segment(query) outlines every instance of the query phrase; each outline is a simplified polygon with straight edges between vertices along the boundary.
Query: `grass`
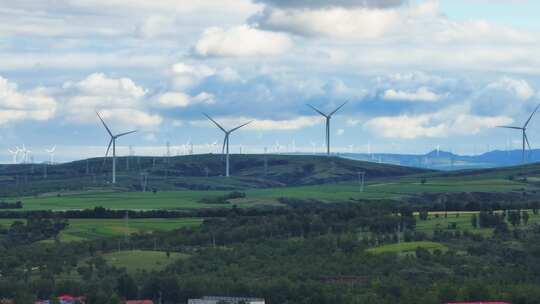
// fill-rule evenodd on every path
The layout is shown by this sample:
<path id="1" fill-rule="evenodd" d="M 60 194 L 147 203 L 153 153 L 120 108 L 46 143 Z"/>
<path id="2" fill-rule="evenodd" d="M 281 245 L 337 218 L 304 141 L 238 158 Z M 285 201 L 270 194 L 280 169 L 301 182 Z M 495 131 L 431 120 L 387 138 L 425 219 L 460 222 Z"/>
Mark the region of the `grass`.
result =
<path id="1" fill-rule="evenodd" d="M 494 178 L 478 179 L 451 177 L 437 177 L 429 178 L 425 184 L 421 184 L 419 178 L 405 177 L 401 178 L 372 180 L 365 186 L 365 192 L 359 192 L 359 184 L 350 182 L 342 183 L 332 183 L 314 186 L 283 187 L 246 190 L 247 198 L 231 201 L 240 207 L 249 207 L 259 205 L 276 205 L 279 197 L 299 198 L 306 199 L 311 198 L 329 202 L 346 201 L 350 199 L 392 199 L 424 193 L 488 192 L 506 192 L 538 189 L 536 186 L 502 178 L 498 179 Z M 145 193 L 137 192 L 103 192 L 95 191 L 66 193 L 59 196 L 50 194 L 23 198 L 24 210 L 72 210 L 92 208 L 99 206 L 111 209 L 146 210 L 157 209 L 183 209 L 206 208 L 230 208 L 233 204 L 204 204 L 199 202 L 200 198 L 217 197 L 229 193 L 229 191 L 214 191 L 183 190 L 179 191 L 162 191 L 155 194 L 149 192 Z"/>
<path id="2" fill-rule="evenodd" d="M 132 273 L 139 270 L 144 271 L 158 271 L 163 269 L 168 265 L 179 259 L 187 258 L 188 255 L 180 253 L 171 252 L 168 258 L 166 253 L 161 251 L 150 251 L 135 250 L 131 251 L 120 251 L 101 255 L 109 265 L 121 268 L 126 268 L 128 272 Z"/>
<path id="3" fill-rule="evenodd" d="M 489 236 L 493 233 L 493 228 L 474 228 L 472 224 L 472 216 L 479 213 L 477 212 L 449 212 L 447 217 L 444 217 L 444 212 L 431 212 L 427 220 L 424 221 L 417 218 L 416 231 L 424 232 L 431 235 L 435 230 L 448 231 L 467 231 L 485 236 Z M 529 212 L 529 220 L 527 226 L 538 224 L 540 224 L 540 214 L 535 215 L 530 209 Z M 455 229 L 449 227 L 453 223 L 455 223 Z M 526 226 L 522 223 L 518 228 L 522 228 Z M 512 230 L 512 226 L 508 222 L 508 227 Z"/>
<path id="4" fill-rule="evenodd" d="M 124 219 L 70 219 L 68 228 L 62 231 L 59 236 L 60 241 L 65 242 L 87 240 L 97 239 L 107 237 L 116 237 L 123 236 L 127 234 L 142 233 L 149 233 L 153 231 L 165 231 L 172 230 L 184 227 L 193 227 L 198 226 L 202 223 L 202 219 L 194 218 L 183 218 L 167 219 L 154 218 L 150 219 L 130 219 L 128 227 Z M 0 225 L 9 226 L 16 219 L 0 219 Z"/>
<path id="5" fill-rule="evenodd" d="M 423 241 L 418 242 L 407 242 L 394 244 L 390 244 L 372 248 L 366 249 L 370 253 L 376 254 L 389 253 L 394 253 L 405 254 L 413 252 L 418 248 L 423 248 L 432 251 L 437 250 L 446 251 L 448 248 L 444 245 L 440 243 L 435 242 Z"/>

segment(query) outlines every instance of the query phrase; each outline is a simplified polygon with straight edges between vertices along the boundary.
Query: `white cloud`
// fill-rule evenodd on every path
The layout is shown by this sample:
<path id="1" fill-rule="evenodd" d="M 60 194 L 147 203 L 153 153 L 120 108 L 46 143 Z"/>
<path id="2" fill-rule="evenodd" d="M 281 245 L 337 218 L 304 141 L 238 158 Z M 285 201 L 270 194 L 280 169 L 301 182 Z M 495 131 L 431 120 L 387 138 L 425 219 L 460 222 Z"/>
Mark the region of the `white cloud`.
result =
<path id="1" fill-rule="evenodd" d="M 529 84 L 526 80 L 520 79 L 515 79 L 508 77 L 504 77 L 491 83 L 486 87 L 489 89 L 502 89 L 510 92 L 514 94 L 514 95 L 522 100 L 527 100 L 534 96 L 534 90 Z"/>
<path id="2" fill-rule="evenodd" d="M 469 43 L 506 41 L 521 42 L 531 42 L 539 40 L 528 33 L 497 25 L 481 20 L 477 20 L 460 22 L 452 21 L 440 12 L 439 1 L 433 0 L 428 0 L 418 4 L 385 9 L 375 9 L 367 7 L 353 7 L 333 6 L 306 8 L 267 8 L 262 15 L 255 18 L 261 28 L 292 33 L 310 37 L 327 37 L 345 40 L 356 40 L 393 39 L 410 43 L 411 41 L 423 43 L 430 42 L 443 44 L 461 42 Z"/>
<path id="3" fill-rule="evenodd" d="M 355 126 L 361 123 L 361 120 L 357 119 L 355 119 L 351 118 L 347 120 L 347 124 L 351 126 Z"/>
<path id="4" fill-rule="evenodd" d="M 337 136 L 341 136 L 344 135 L 345 131 L 345 130 L 341 128 L 336 130 L 336 134 Z"/>
<path id="5" fill-rule="evenodd" d="M 181 90 L 189 88 L 195 85 L 203 79 L 216 74 L 216 70 L 206 65 L 202 64 L 196 64 L 192 65 L 182 62 L 180 62 L 173 65 L 171 70 L 173 86 L 177 89 Z"/>
<path id="6" fill-rule="evenodd" d="M 304 36 L 320 36 L 333 37 L 343 39 L 370 39 L 380 37 L 384 35 L 398 24 L 400 16 L 396 10 L 373 10 L 365 8 L 349 8 L 331 7 L 333 8 L 305 9 L 293 9 L 289 10 L 279 9 L 269 9 L 260 21 L 263 28 L 267 28 L 273 30 L 289 32 Z"/>
<path id="7" fill-rule="evenodd" d="M 191 96 L 181 92 L 168 92 L 159 96 L 157 102 L 159 107 L 169 108 L 182 107 L 182 108 L 190 106 L 196 104 L 211 104 L 215 103 L 215 96 L 212 94 L 206 92 L 202 92 L 195 96 Z"/>
<path id="8" fill-rule="evenodd" d="M 260 119 L 245 117 L 232 118 L 228 117 L 221 117 L 215 118 L 218 122 L 226 128 L 231 128 L 237 126 L 241 122 L 246 122 L 251 121 L 251 123 L 242 129 L 248 130 L 267 131 L 284 131 L 297 130 L 316 125 L 322 122 L 322 118 L 315 116 L 301 116 L 293 119 L 283 120 Z M 193 125 L 198 126 L 212 126 L 208 120 L 197 120 L 189 122 Z"/>
<path id="9" fill-rule="evenodd" d="M 196 54 L 200 56 L 235 57 L 267 55 L 277 55 L 282 54 L 291 48 L 292 42 L 287 35 L 279 33 L 264 31 L 244 25 L 231 28 L 227 30 L 219 27 L 213 27 L 206 30 L 200 39 L 196 44 L 194 48 Z"/>
<path id="10" fill-rule="evenodd" d="M 156 15 L 152 15 L 147 17 L 137 29 L 138 34 L 145 38 L 155 38 L 163 36 L 171 36 L 175 35 L 177 29 L 176 18 L 173 16 Z"/>
<path id="11" fill-rule="evenodd" d="M 0 76 L 0 125 L 19 121 L 28 120 L 45 121 L 51 119 L 55 116 L 57 109 L 57 103 L 55 99 L 49 96 L 44 88 L 38 88 L 34 90 L 23 92 L 19 91 L 16 83 L 12 82 L 7 79 Z"/>
<path id="12" fill-rule="evenodd" d="M 486 129 L 495 127 L 498 125 L 510 124 L 514 121 L 510 118 L 505 116 L 479 116 L 471 114 L 462 106 L 456 106 L 437 112 L 425 114 L 415 115 L 386 116 L 374 118 L 364 124 L 364 128 L 368 129 L 374 134 L 385 138 L 408 139 L 414 139 L 420 137 L 442 138 L 452 136 L 465 136 L 477 134 Z"/>
<path id="13" fill-rule="evenodd" d="M 435 93 L 431 91 L 425 87 L 419 87 L 415 92 L 410 92 L 399 90 L 390 89 L 385 91 L 383 97 L 384 99 L 388 100 L 409 101 L 413 102 L 417 101 L 424 102 L 435 102 L 440 100 L 442 96 Z"/>
<path id="14" fill-rule="evenodd" d="M 99 73 L 95 73 L 78 82 L 67 82 L 62 86 L 67 95 L 64 110 L 68 120 L 76 122 L 88 122 L 95 121 L 95 111 L 98 109 L 104 118 L 108 118 L 119 124 L 144 128 L 152 128 L 157 126 L 162 122 L 162 118 L 156 114 L 150 114 L 147 106 L 144 100 L 146 94 L 146 90 L 136 84 L 129 78 L 110 78 L 103 74 Z"/>

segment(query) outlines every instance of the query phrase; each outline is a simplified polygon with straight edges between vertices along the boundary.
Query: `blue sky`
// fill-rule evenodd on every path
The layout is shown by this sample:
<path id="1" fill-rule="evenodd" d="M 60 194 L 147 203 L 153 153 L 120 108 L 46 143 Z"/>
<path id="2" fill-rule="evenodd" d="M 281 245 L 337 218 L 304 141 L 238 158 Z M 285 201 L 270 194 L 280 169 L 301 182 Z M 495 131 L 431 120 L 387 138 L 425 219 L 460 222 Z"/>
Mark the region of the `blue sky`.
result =
<path id="1" fill-rule="evenodd" d="M 333 151 L 424 153 L 437 147 L 459 153 L 477 153 L 492 149 L 519 148 L 519 133 L 495 128 L 502 124 L 521 124 L 540 101 L 540 24 L 533 15 L 540 10 L 539 1 L 515 0 L 354 0 L 316 1 L 250 0 L 149 1 L 141 0 L 21 1 L 17 2 L 0 0 L 0 138 L 0 162 L 12 161 L 7 151 L 23 144 L 32 151 L 37 162 L 47 159 L 45 149 L 57 145 L 56 160 L 63 161 L 104 154 L 107 142 L 106 134 L 94 112 L 99 110 L 115 131 L 137 128 L 139 132 L 119 140 L 119 154 L 127 155 L 131 146 L 135 154 L 164 155 L 166 142 L 170 142 L 173 154 L 184 154 L 193 143 L 195 153 L 215 152 L 223 137 L 200 113 L 207 112 L 229 127 L 250 120 L 255 122 L 230 138 L 234 152 L 291 151 L 322 151 L 324 128 L 322 121 L 305 103 L 309 103 L 328 111 L 345 101 L 350 101 L 332 121 Z M 535 118 L 528 133 L 533 145 L 538 148 L 540 125 Z"/>

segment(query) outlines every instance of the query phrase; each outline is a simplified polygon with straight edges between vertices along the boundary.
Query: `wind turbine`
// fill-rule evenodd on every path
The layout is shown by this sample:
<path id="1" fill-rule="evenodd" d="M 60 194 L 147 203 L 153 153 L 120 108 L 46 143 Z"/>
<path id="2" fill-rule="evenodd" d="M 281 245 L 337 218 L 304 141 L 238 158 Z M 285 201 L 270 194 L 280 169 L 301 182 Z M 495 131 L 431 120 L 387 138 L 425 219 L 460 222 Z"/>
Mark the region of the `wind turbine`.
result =
<path id="1" fill-rule="evenodd" d="M 49 164 L 54 164 L 54 158 L 56 147 L 56 145 L 54 146 L 50 149 L 45 149 L 45 150 L 49 155 Z"/>
<path id="2" fill-rule="evenodd" d="M 12 151 L 14 150 L 8 149 L 8 151 L 12 156 L 12 163 L 15 164 L 17 163 L 19 152 L 20 154 L 20 151 L 18 147 L 16 147 L 16 150 Z"/>
<path id="3" fill-rule="evenodd" d="M 96 113 L 106 130 L 110 136 L 110 140 L 108 146 L 105 156 L 105 159 L 108 155 L 109 151 L 111 147 L 112 144 L 113 148 L 113 154 L 112 173 L 112 184 L 116 184 L 116 139 L 117 139 L 121 137 L 136 132 L 136 130 L 131 131 L 118 134 L 114 135 L 109 128 L 98 112 L 96 112 Z"/>
<path id="4" fill-rule="evenodd" d="M 208 115 L 205 113 L 202 114 L 205 116 L 211 121 L 220 129 L 224 132 L 225 136 L 224 138 L 222 150 L 222 154 L 226 152 L 226 177 L 230 177 L 230 164 L 229 145 L 229 139 L 231 134 L 235 131 L 251 123 L 252 121 L 247 122 L 232 129 L 228 130 L 225 129 L 218 123 Z"/>
<path id="5" fill-rule="evenodd" d="M 526 130 L 529 123 L 537 111 L 540 106 L 540 103 L 534 110 L 528 119 L 523 126 L 524 127 L 508 126 L 498 126 L 499 128 L 503 128 L 521 130 L 522 134 L 522 162 L 525 163 L 525 156 L 526 144 L 528 147 L 531 151 L 531 147 L 528 138 L 526 134 Z"/>
<path id="6" fill-rule="evenodd" d="M 333 115 L 344 106 L 347 102 L 345 102 L 333 111 L 328 114 L 326 114 L 321 111 L 313 106 L 309 104 L 307 104 L 307 105 L 322 116 L 325 117 L 326 123 L 326 143 L 327 155 L 330 156 L 330 122 Z"/>

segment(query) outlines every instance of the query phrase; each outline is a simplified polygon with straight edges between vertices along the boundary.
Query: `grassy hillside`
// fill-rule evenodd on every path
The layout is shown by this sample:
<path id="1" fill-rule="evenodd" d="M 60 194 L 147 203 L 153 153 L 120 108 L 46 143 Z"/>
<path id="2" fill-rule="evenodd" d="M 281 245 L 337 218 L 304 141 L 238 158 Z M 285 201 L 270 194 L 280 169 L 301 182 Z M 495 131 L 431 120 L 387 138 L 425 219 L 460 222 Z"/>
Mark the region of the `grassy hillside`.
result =
<path id="1" fill-rule="evenodd" d="M 371 177 L 392 177 L 429 172 L 425 170 L 398 166 L 357 161 L 343 158 L 318 156 L 252 155 L 231 155 L 231 170 L 233 177 L 223 178 L 224 167 L 223 156 L 209 154 L 176 157 L 119 157 L 117 161 L 117 190 L 136 191 L 142 190 L 144 180 L 147 180 L 146 189 L 171 190 L 185 189 L 198 190 L 224 190 L 254 188 L 263 188 L 322 184 L 332 182 L 356 180 L 360 171 L 364 172 Z M 31 195 L 62 190 L 67 191 L 95 189 L 110 189 L 111 159 L 96 158 L 51 166 L 26 164 L 16 165 L 0 165 L 0 197 Z M 45 179 L 45 169 L 47 174 Z"/>

